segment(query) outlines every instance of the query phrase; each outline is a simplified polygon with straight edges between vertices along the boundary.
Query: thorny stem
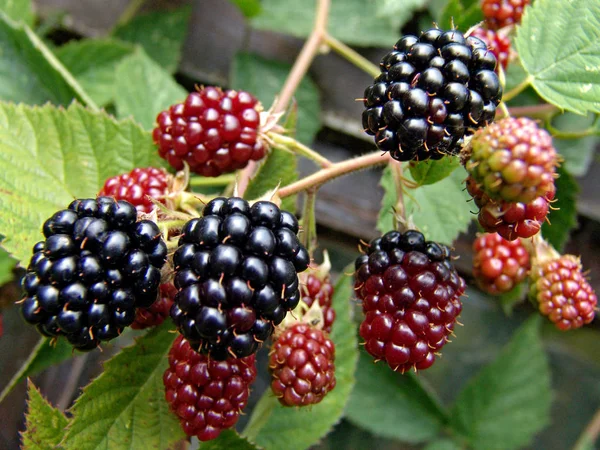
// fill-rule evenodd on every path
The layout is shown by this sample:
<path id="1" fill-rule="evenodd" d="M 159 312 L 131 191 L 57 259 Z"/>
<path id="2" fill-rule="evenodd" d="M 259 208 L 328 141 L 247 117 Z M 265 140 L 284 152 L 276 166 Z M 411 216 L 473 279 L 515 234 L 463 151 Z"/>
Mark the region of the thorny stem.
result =
<path id="1" fill-rule="evenodd" d="M 327 33 L 324 38 L 324 41 L 330 49 L 357 67 L 373 77 L 379 76 L 381 72 L 377 66 L 354 50 L 342 42 L 336 39 Z"/>
<path id="2" fill-rule="evenodd" d="M 268 137 L 272 140 L 274 144 L 281 146 L 284 149 L 303 156 L 313 161 L 324 168 L 330 167 L 333 163 L 315 151 L 301 143 L 292 137 L 284 136 L 278 133 L 269 133 Z"/>
<path id="3" fill-rule="evenodd" d="M 316 199 L 318 188 L 311 188 L 306 191 L 302 216 L 302 228 L 303 232 L 301 240 L 303 245 L 309 250 L 309 254 L 313 255 L 313 252 L 316 247 L 316 241 L 317 237 L 316 230 L 316 222 L 315 213 Z"/>
<path id="4" fill-rule="evenodd" d="M 243 170 L 239 171 L 239 175 L 237 183 L 237 189 L 239 197 L 243 197 L 245 192 L 252 177 L 256 170 L 258 165 L 256 161 L 250 160 L 248 164 Z"/>
<path id="5" fill-rule="evenodd" d="M 118 19 L 114 27 L 115 29 L 130 22 L 132 18 L 136 15 L 140 8 L 142 7 L 146 0 L 131 0 L 121 15 Z"/>
<path id="6" fill-rule="evenodd" d="M 572 450 L 584 450 L 589 444 L 591 449 L 598 436 L 600 433 L 600 409 L 598 409 L 582 433 L 575 444 Z"/>
<path id="7" fill-rule="evenodd" d="M 532 80 L 532 76 L 528 76 L 522 81 L 517 85 L 507 92 L 503 94 L 502 98 L 504 102 L 508 102 L 517 96 L 522 92 L 528 87 L 530 86 Z"/>
<path id="8" fill-rule="evenodd" d="M 390 159 L 389 164 L 396 189 L 397 197 L 397 201 L 394 207 L 395 211 L 395 215 L 399 216 L 406 219 L 406 215 L 404 205 L 403 196 L 403 192 L 404 186 L 403 179 L 402 166 L 400 162 Z"/>
<path id="9" fill-rule="evenodd" d="M 227 174 L 217 177 L 213 178 L 205 177 L 194 177 L 190 178 L 189 183 L 189 187 L 206 187 L 221 186 L 225 186 L 235 181 L 236 178 L 234 174 Z"/>
<path id="10" fill-rule="evenodd" d="M 515 107 L 510 107 L 509 112 L 512 117 L 529 117 L 535 119 L 540 119 L 545 120 L 559 112 L 559 110 L 556 106 L 549 104 L 542 104 L 538 105 Z"/>
<path id="11" fill-rule="evenodd" d="M 332 165 L 296 182 L 283 187 L 278 192 L 278 197 L 284 198 L 312 188 L 318 187 L 325 183 L 343 175 L 373 166 L 385 164 L 391 159 L 388 153 L 382 155 L 380 151 L 378 151 L 355 158 L 343 161 Z"/>

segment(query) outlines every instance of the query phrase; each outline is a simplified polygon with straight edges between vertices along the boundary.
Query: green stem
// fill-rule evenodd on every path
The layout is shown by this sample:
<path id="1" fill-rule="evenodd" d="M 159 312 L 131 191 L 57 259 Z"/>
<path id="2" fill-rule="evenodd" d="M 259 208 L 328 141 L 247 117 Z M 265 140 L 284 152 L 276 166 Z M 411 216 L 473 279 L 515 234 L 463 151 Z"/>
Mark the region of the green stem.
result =
<path id="1" fill-rule="evenodd" d="M 537 105 L 516 107 L 510 107 L 509 112 L 512 117 L 527 117 L 535 119 L 547 120 L 559 112 L 559 110 L 556 106 L 549 104 L 541 104 Z"/>
<path id="2" fill-rule="evenodd" d="M 363 71 L 375 78 L 380 75 L 381 71 L 376 65 L 342 42 L 336 39 L 330 35 L 326 33 L 324 41 L 330 49 Z"/>
<path id="3" fill-rule="evenodd" d="M 313 161 L 324 168 L 332 166 L 332 162 L 315 151 L 301 143 L 295 139 L 275 132 L 271 132 L 266 136 L 275 144 L 290 152 L 298 154 L 307 158 Z"/>
<path id="4" fill-rule="evenodd" d="M 137 13 L 141 7 L 142 7 L 146 0 L 131 0 L 129 4 L 128 4 L 126 8 L 118 19 L 113 29 L 113 31 L 122 26 L 130 22 Z"/>
<path id="5" fill-rule="evenodd" d="M 589 448 L 594 448 L 593 444 L 597 439 L 600 432 L 600 409 L 598 409 L 574 445 L 573 450 L 583 450 Z"/>
<path id="6" fill-rule="evenodd" d="M 552 135 L 553 137 L 563 139 L 577 139 L 586 137 L 594 135 L 600 135 L 600 129 L 592 126 L 584 130 L 568 132 L 569 131 L 562 131 L 555 128 L 549 123 L 546 126 L 548 130 Z"/>
<path id="7" fill-rule="evenodd" d="M 504 102 L 508 102 L 517 96 L 522 92 L 528 87 L 529 87 L 533 79 L 530 75 L 522 81 L 517 85 L 507 92 L 503 93 L 502 99 Z"/>
<path id="8" fill-rule="evenodd" d="M 302 230 L 303 232 L 301 240 L 303 245 L 308 249 L 311 256 L 316 246 L 316 241 L 317 237 L 316 228 L 315 207 L 316 203 L 317 188 L 313 188 L 306 191 L 306 195 L 304 203 L 302 218 Z"/>
<path id="9" fill-rule="evenodd" d="M 231 183 L 236 181 L 236 174 L 227 174 L 212 178 L 210 177 L 194 177 L 190 178 L 188 185 L 191 187 L 215 187 L 226 186 Z"/>

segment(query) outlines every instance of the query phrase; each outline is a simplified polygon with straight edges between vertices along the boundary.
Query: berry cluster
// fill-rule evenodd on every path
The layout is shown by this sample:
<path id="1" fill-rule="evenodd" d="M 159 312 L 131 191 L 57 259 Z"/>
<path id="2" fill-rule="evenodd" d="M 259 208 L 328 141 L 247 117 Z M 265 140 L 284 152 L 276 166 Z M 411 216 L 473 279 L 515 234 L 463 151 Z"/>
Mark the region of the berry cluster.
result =
<path id="1" fill-rule="evenodd" d="M 134 205 L 139 212 L 150 213 L 153 208 L 153 204 L 150 198 L 165 204 L 164 198 L 166 194 L 168 185 L 168 174 L 162 169 L 151 167 L 147 168 L 135 168 L 131 172 L 123 174 L 107 179 L 98 195 L 101 196 L 109 196 L 119 200 L 125 200 Z"/>
<path id="2" fill-rule="evenodd" d="M 235 426 L 241 412 L 246 406 L 250 390 L 250 386 L 256 377 L 255 359 L 254 355 L 243 358 L 232 358 L 225 361 L 217 361 L 205 355 L 197 353 L 182 336 L 178 336 L 169 352 L 169 365 L 163 376 L 166 399 L 171 409 L 179 418 L 183 431 L 189 436 L 196 436 L 201 442 L 217 438 L 222 431 Z"/>
<path id="3" fill-rule="evenodd" d="M 272 377 L 271 388 L 283 406 L 304 406 L 319 403 L 336 385 L 334 360 L 335 356 L 335 348 L 333 343 L 326 335 L 324 331 L 302 323 L 296 323 L 283 331 L 276 339 L 270 352 L 269 367 Z"/>
<path id="4" fill-rule="evenodd" d="M 479 184 L 486 195 L 492 199 L 513 202 L 529 203 L 540 197 L 547 197 L 548 193 L 554 190 L 555 169 L 559 160 L 552 143 L 552 138 L 547 131 L 539 127 L 535 121 L 527 118 L 512 118 L 508 117 L 479 131 L 473 137 L 469 145 L 470 159 L 466 167 L 472 178 Z"/>
<path id="5" fill-rule="evenodd" d="M 482 5 L 482 9 L 486 22 L 491 29 L 496 29 L 515 24 L 519 24 L 525 7 L 530 4 L 530 0 L 483 0 Z"/>
<path id="6" fill-rule="evenodd" d="M 178 291 L 170 314 L 177 327 L 193 346 L 219 360 L 225 359 L 230 355 L 244 357 L 254 353 L 262 342 L 272 335 L 275 326 L 283 320 L 287 312 L 295 308 L 300 300 L 298 273 L 305 270 L 310 262 L 308 252 L 297 239 L 298 221 L 290 212 L 280 210 L 275 204 L 267 201 L 259 201 L 250 206 L 247 201 L 236 197 L 227 198 L 219 197 L 209 202 L 204 209 L 202 218 L 190 220 L 183 228 L 178 248 L 172 259 L 176 272 L 174 281 Z"/>
<path id="7" fill-rule="evenodd" d="M 161 277 L 160 269 L 166 261 L 167 249 L 157 225 L 153 222 L 145 220 L 136 222 L 137 212 L 134 206 L 124 200 L 116 201 L 110 197 L 74 200 L 66 210 L 58 211 L 43 224 L 43 232 L 47 240 L 36 243 L 23 283 L 26 296 L 22 303 L 22 313 L 26 321 L 35 325 L 43 335 L 51 337 L 64 335 L 74 347 L 80 350 L 90 350 L 96 347 L 100 341 L 108 341 L 118 336 L 123 328 L 132 324 L 138 307 L 148 307 L 156 300 Z"/>
<path id="8" fill-rule="evenodd" d="M 482 27 L 479 27 L 474 29 L 471 35 L 480 39 L 485 42 L 488 48 L 494 55 L 500 65 L 505 70 L 507 67 L 509 61 L 511 48 L 511 42 L 508 36 L 504 34 L 491 29 L 487 29 Z"/>
<path id="9" fill-rule="evenodd" d="M 505 293 L 524 280 L 528 273 L 530 266 L 530 259 L 529 254 L 520 240 L 508 241 L 496 233 L 491 234 L 484 234 L 477 237 L 473 244 L 474 257 L 473 262 L 473 274 L 479 287 L 484 291 L 494 295 Z"/>
<path id="10" fill-rule="evenodd" d="M 159 149 L 159 155 L 177 170 L 182 170 L 186 161 L 192 172 L 205 176 L 213 177 L 245 167 L 250 160 L 260 160 L 265 156 L 267 149 L 266 143 L 258 136 L 260 121 L 260 104 L 253 96 L 243 91 L 223 90 L 213 87 L 207 87 L 189 94 L 184 102 L 172 106 L 158 115 L 156 120 L 157 126 L 153 132 L 153 138 Z"/>
<path id="11" fill-rule="evenodd" d="M 531 277 L 532 279 L 531 296 L 538 306 L 541 314 L 548 317 L 560 330 L 567 330 L 581 327 L 591 322 L 595 315 L 595 309 L 597 305 L 597 297 L 592 288 L 583 275 L 579 259 L 571 255 L 565 255 L 533 265 Z"/>
<path id="12" fill-rule="evenodd" d="M 391 231 L 370 243 L 366 253 L 355 260 L 356 276 L 355 289 L 362 304 L 365 317 L 360 327 L 360 335 L 365 341 L 365 349 L 377 360 L 384 359 L 393 370 L 404 372 L 411 368 L 426 369 L 434 363 L 436 354 L 445 344 L 462 309 L 460 298 L 466 287 L 464 280 L 459 276 L 451 263 L 450 250 L 444 245 L 426 241 L 422 233 L 410 229 L 404 233 Z"/>
<path id="13" fill-rule="evenodd" d="M 162 324 L 167 317 L 169 317 L 171 307 L 172 307 L 177 290 L 172 283 L 165 283 L 160 285 L 158 298 L 150 307 L 137 309 L 135 319 L 131 326 L 134 329 L 144 329 Z"/>
<path id="14" fill-rule="evenodd" d="M 481 39 L 472 36 L 466 37 L 458 30 L 444 31 L 430 28 L 419 37 L 408 35 L 399 40 L 392 51 L 383 57 L 380 64 L 382 72 L 364 92 L 365 110 L 362 115 L 363 127 L 368 134 L 375 136 L 375 141 L 380 150 L 389 151 L 393 158 L 401 161 L 433 159 L 439 159 L 446 154 L 456 154 L 462 145 L 464 136 L 472 134 L 472 130 L 486 125 L 494 120 L 496 108 L 501 99 L 502 89 L 495 71 L 496 59 Z"/>
<path id="15" fill-rule="evenodd" d="M 300 275 L 301 295 L 301 299 L 309 308 L 316 301 L 321 308 L 323 316 L 323 330 L 330 333 L 336 317 L 336 313 L 332 306 L 332 300 L 334 289 L 328 274 L 322 277 L 317 274 L 309 272 L 306 272 Z"/>

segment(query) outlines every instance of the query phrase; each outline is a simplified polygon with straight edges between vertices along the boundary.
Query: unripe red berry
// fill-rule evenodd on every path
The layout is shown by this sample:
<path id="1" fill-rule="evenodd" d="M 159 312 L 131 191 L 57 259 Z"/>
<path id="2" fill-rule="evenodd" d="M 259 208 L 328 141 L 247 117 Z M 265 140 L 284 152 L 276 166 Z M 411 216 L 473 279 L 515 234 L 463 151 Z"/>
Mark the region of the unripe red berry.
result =
<path id="1" fill-rule="evenodd" d="M 168 175 L 165 170 L 152 167 L 147 168 L 137 168 L 128 173 L 126 173 L 107 179 L 103 187 L 97 195 L 113 197 L 117 200 L 126 200 L 135 206 L 139 212 L 150 213 L 153 208 L 153 204 L 149 197 L 164 204 L 164 198 L 167 191 L 168 183 Z"/>
<path id="2" fill-rule="evenodd" d="M 334 289 L 328 274 L 322 278 L 312 272 L 308 271 L 299 275 L 301 299 L 310 308 L 316 300 L 322 310 L 324 323 L 323 328 L 325 332 L 330 333 L 336 317 L 336 313 L 332 306 L 332 300 Z"/>
<path id="3" fill-rule="evenodd" d="M 137 308 L 136 313 L 135 320 L 131 326 L 134 329 L 144 329 L 162 324 L 169 315 L 177 290 L 172 283 L 165 283 L 160 285 L 159 292 L 159 297 L 149 308 Z"/>
<path id="4" fill-rule="evenodd" d="M 505 70 L 508 64 L 510 55 L 511 45 L 510 39 L 504 34 L 499 33 L 493 30 L 481 27 L 477 27 L 471 34 L 471 35 L 480 39 L 486 43 L 489 49 L 494 55 L 501 66 Z"/>
<path id="5" fill-rule="evenodd" d="M 530 4 L 530 0 L 483 0 L 482 7 L 483 14 L 489 27 L 493 29 L 497 29 L 514 24 L 519 24 L 525 7 Z"/>

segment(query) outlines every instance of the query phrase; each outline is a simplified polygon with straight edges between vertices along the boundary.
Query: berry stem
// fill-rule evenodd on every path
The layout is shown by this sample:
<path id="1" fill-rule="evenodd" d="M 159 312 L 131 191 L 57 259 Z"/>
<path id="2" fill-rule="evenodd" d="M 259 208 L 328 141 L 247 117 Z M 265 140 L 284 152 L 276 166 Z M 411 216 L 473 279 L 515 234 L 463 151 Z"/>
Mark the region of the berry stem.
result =
<path id="1" fill-rule="evenodd" d="M 189 183 L 189 187 L 205 187 L 222 186 L 226 186 L 233 182 L 237 179 L 235 174 L 227 174 L 217 177 L 213 178 L 209 177 L 194 177 L 190 178 Z"/>
<path id="2" fill-rule="evenodd" d="M 594 126 L 591 126 L 583 130 L 575 131 L 567 132 L 569 131 L 562 131 L 555 128 L 547 122 L 546 127 L 553 137 L 563 139 L 577 139 L 595 135 L 600 135 L 600 129 Z"/>
<path id="3" fill-rule="evenodd" d="M 573 450 L 583 450 L 588 448 L 592 448 L 600 433 L 600 409 L 598 409 L 574 445 Z"/>
<path id="4" fill-rule="evenodd" d="M 512 117 L 529 117 L 533 119 L 540 119 L 544 120 L 548 119 L 560 111 L 558 109 L 556 106 L 549 104 L 541 104 L 539 105 L 528 106 L 514 107 L 510 107 L 509 112 Z"/>
<path id="5" fill-rule="evenodd" d="M 391 158 L 388 153 L 383 154 L 378 151 L 355 158 L 336 163 L 329 167 L 321 170 L 313 174 L 298 181 L 283 187 L 278 192 L 278 197 L 284 198 L 312 188 L 318 187 L 325 183 L 343 175 L 374 166 L 379 165 L 386 164 Z"/>
<path id="6" fill-rule="evenodd" d="M 315 151 L 291 137 L 285 136 L 275 132 L 268 133 L 268 138 L 276 145 L 286 150 L 303 156 L 315 162 L 323 168 L 331 167 L 333 163 Z"/>
<path id="7" fill-rule="evenodd" d="M 316 241 L 317 237 L 316 228 L 315 207 L 316 203 L 317 188 L 311 188 L 306 191 L 303 208 L 302 219 L 302 230 L 303 232 L 301 240 L 302 244 L 306 247 L 311 255 L 316 247 L 317 246 Z"/>
<path id="8" fill-rule="evenodd" d="M 245 168 L 239 172 L 239 175 L 237 183 L 237 191 L 239 196 L 243 197 L 248 185 L 258 166 L 256 161 L 251 160 Z"/>
<path id="9" fill-rule="evenodd" d="M 394 216 L 396 219 L 399 215 L 400 218 L 406 219 L 405 215 L 405 211 L 403 199 L 404 179 L 402 171 L 402 167 L 401 163 L 393 160 L 389 160 L 389 165 L 392 175 L 396 189 L 397 199 L 396 203 L 394 206 Z"/>
<path id="10" fill-rule="evenodd" d="M 505 103 L 513 99 L 526 89 L 526 88 L 530 86 L 531 82 L 533 81 L 533 77 L 527 76 L 525 79 L 508 91 L 503 94 L 502 99 Z"/>
<path id="11" fill-rule="evenodd" d="M 131 21 L 145 2 L 147 0 L 131 0 L 123 12 L 120 16 L 115 24 L 114 29 L 116 29 L 120 26 L 124 25 Z"/>
<path id="12" fill-rule="evenodd" d="M 381 71 L 377 66 L 347 45 L 328 34 L 325 34 L 324 41 L 328 47 L 340 56 L 374 78 L 380 75 Z"/>
<path id="13" fill-rule="evenodd" d="M 326 29 L 330 5 L 330 0 L 317 0 L 316 16 L 313 29 L 310 35 L 299 54 L 286 80 L 273 108 L 273 114 L 284 112 L 287 107 L 297 88 L 318 52 L 321 45 L 326 35 Z"/>

